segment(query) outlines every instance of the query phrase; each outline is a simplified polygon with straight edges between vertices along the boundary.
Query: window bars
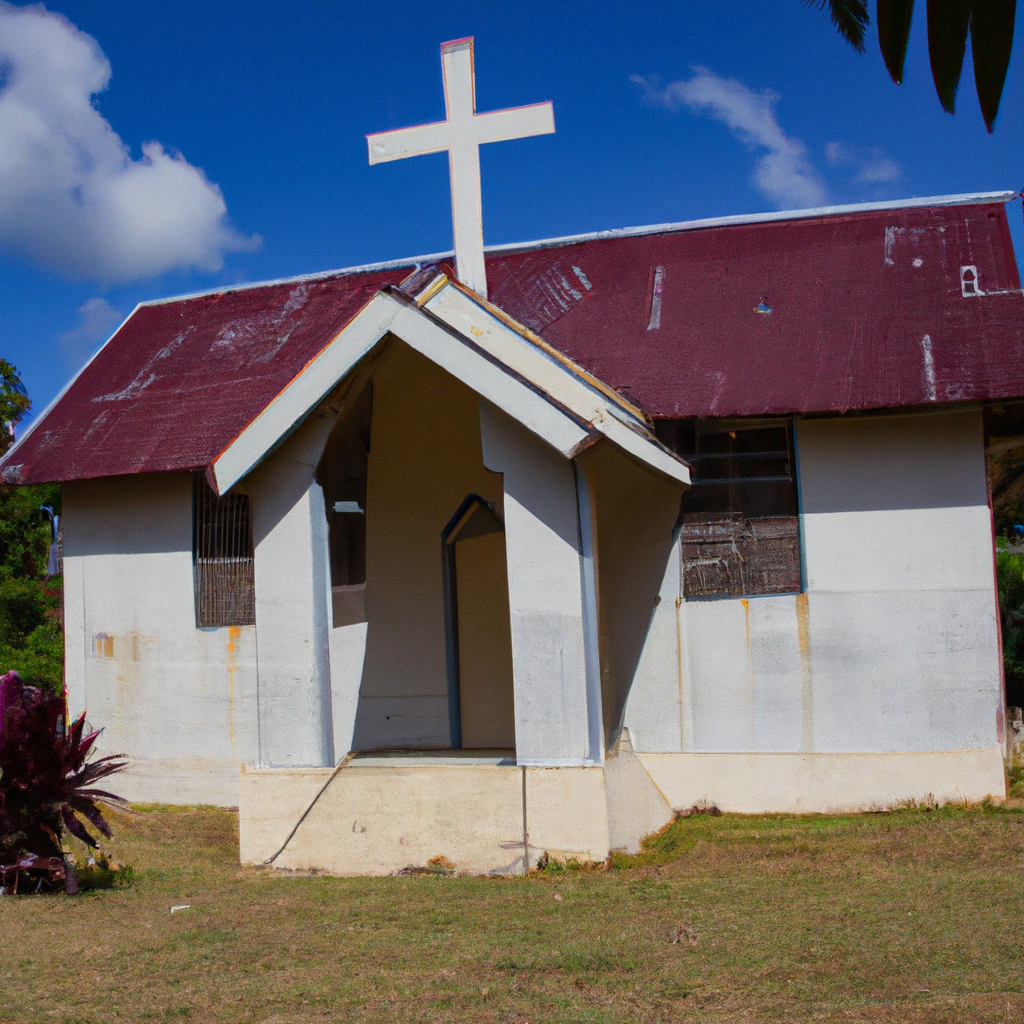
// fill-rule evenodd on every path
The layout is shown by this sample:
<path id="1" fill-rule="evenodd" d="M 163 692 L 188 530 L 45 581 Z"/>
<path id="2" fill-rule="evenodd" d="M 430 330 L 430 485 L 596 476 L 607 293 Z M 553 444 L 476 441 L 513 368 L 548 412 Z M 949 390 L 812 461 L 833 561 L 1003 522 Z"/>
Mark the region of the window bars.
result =
<path id="1" fill-rule="evenodd" d="M 239 494 L 216 495 L 208 485 L 203 472 L 193 474 L 193 555 L 195 591 L 196 625 L 202 627 L 255 625 L 254 559 L 248 496 Z"/>
<path id="2" fill-rule="evenodd" d="M 659 438 L 690 461 L 694 468 L 693 486 L 682 496 L 680 524 L 683 597 L 722 595 L 740 597 L 801 591 L 799 520 L 793 428 L 789 419 L 751 419 L 743 420 L 689 420 L 661 421 L 658 425 Z"/>

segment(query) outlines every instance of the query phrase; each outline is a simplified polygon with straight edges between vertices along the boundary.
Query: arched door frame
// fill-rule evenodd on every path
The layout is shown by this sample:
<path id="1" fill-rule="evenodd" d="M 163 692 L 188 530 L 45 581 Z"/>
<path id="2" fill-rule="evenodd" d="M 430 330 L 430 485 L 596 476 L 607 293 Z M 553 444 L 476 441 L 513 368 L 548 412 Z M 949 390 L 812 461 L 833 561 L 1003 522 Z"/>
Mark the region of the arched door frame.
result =
<path id="1" fill-rule="evenodd" d="M 441 532 L 444 593 L 450 746 L 454 749 L 462 749 L 457 577 L 456 568 L 456 545 L 458 541 L 504 532 L 504 526 L 497 514 L 493 503 L 474 493 L 469 493 Z"/>

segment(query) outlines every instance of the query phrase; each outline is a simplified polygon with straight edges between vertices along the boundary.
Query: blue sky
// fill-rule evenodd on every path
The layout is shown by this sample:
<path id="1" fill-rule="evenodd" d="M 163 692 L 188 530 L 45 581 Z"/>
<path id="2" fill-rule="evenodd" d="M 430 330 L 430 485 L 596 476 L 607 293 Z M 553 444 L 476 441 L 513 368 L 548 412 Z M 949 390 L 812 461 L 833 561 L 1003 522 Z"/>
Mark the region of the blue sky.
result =
<path id="1" fill-rule="evenodd" d="M 867 54 L 858 55 L 836 35 L 824 13 L 808 9 L 798 1 L 560 5 L 530 2 L 353 4 L 320 2 L 71 0 L 28 9 L 0 2 L 0 356 L 17 364 L 39 412 L 138 301 L 246 281 L 290 276 L 450 249 L 451 228 L 446 159 L 443 154 L 369 167 L 365 134 L 443 118 L 439 43 L 475 35 L 478 111 L 553 100 L 557 134 L 483 147 L 482 162 L 485 239 L 496 244 L 621 227 L 817 205 L 1024 187 L 1024 78 L 1020 22 L 1000 119 L 992 136 L 985 132 L 967 63 L 954 118 L 941 111 L 929 74 L 923 0 L 915 16 L 904 87 L 890 83 L 870 28 Z M 1009 210 L 1019 253 L 1023 251 L 1020 201 Z"/>

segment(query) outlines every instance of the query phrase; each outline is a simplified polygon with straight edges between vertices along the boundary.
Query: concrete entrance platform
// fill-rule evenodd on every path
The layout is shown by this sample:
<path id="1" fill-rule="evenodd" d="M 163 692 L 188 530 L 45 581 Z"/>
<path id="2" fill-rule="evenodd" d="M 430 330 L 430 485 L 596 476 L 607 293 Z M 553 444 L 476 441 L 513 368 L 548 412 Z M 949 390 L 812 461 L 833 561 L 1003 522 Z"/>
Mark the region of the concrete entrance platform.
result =
<path id="1" fill-rule="evenodd" d="M 415 752 L 357 755 L 338 768 L 245 769 L 240 778 L 240 852 L 242 862 L 298 870 L 316 870 L 347 875 L 387 875 L 443 855 L 462 873 L 511 874 L 526 872 L 546 851 L 558 857 L 600 861 L 608 855 L 609 843 L 604 771 L 601 767 L 545 768 L 516 766 L 510 752 L 467 751 Z"/>

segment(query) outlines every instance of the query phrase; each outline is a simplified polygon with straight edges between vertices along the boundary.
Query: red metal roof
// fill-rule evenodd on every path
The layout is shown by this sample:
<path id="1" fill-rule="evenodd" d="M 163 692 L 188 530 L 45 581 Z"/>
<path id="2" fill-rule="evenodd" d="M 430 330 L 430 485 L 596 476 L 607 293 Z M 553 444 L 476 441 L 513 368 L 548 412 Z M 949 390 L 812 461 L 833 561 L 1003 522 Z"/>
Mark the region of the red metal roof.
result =
<path id="1" fill-rule="evenodd" d="M 493 252 L 486 259 L 491 301 L 657 418 L 831 412 L 1024 397 L 1024 303 L 1003 203 L 884 209 L 709 227 L 663 229 Z M 6 482 L 62 480 L 206 466 L 340 330 L 381 286 L 404 279 L 412 262 L 403 268 L 343 273 L 141 306 L 0 465 Z"/>
<path id="2" fill-rule="evenodd" d="M 383 285 L 400 281 L 409 274 L 405 269 L 239 289 L 173 301 L 141 305 L 0 465 L 4 482 L 40 482 L 203 467 L 231 441 L 325 346 Z"/>
<path id="3" fill-rule="evenodd" d="M 900 209 L 590 241 L 553 249 L 501 255 L 487 262 L 492 301 L 614 388 L 628 387 L 627 394 L 655 418 L 796 413 L 913 406 L 939 402 L 1024 397 L 1024 302 L 1003 203 L 979 205 Z M 960 267 L 975 266 L 982 296 L 963 296 Z M 661 277 L 660 324 L 651 322 L 655 277 Z M 591 289 L 581 288 L 573 265 L 584 273 Z M 582 296 L 578 301 L 560 283 L 564 281 Z"/>

